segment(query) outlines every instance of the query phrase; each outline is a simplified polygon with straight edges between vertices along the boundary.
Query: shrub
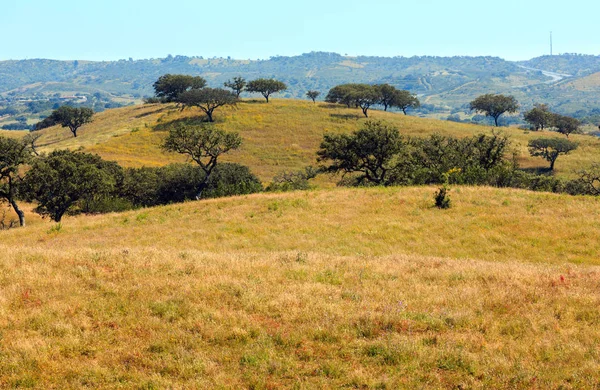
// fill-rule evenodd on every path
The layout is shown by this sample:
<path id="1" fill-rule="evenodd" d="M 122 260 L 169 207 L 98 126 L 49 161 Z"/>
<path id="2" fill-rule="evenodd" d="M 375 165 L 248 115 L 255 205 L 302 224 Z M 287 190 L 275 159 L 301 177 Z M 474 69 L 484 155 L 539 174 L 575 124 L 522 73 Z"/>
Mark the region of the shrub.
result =
<path id="1" fill-rule="evenodd" d="M 310 185 L 309 180 L 315 178 L 319 172 L 316 168 L 309 166 L 302 170 L 293 172 L 283 171 L 273 178 L 273 180 L 266 189 L 268 191 L 283 191 L 306 190 L 310 189 Z"/>
<path id="2" fill-rule="evenodd" d="M 205 174 L 199 166 L 188 164 L 171 164 L 166 166 L 157 168 L 131 168 L 126 170 L 120 195 L 136 206 L 147 207 L 151 206 L 182 202 L 195 199 L 199 188 L 204 181 Z M 206 189 L 202 192 L 202 198 L 211 198 L 247 194 L 262 191 L 262 185 L 258 179 L 247 167 L 232 163 L 218 163 L 210 176 Z"/>

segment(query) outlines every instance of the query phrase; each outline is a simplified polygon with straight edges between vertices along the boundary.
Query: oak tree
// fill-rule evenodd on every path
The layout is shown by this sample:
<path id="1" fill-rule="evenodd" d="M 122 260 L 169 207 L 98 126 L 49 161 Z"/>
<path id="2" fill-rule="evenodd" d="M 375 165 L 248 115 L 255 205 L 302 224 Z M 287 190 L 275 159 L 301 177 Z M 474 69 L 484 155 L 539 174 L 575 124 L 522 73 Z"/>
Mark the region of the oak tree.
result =
<path id="1" fill-rule="evenodd" d="M 232 92 L 219 88 L 203 88 L 187 91 L 182 93 L 177 97 L 177 102 L 182 104 L 184 108 L 187 107 L 195 106 L 201 109 L 207 116 L 209 122 L 214 122 L 213 115 L 214 110 L 222 106 L 229 105 L 235 105 L 238 100 L 237 96 Z"/>
<path id="2" fill-rule="evenodd" d="M 306 96 L 313 101 L 314 104 L 316 100 L 316 99 L 320 94 L 320 92 L 318 91 L 313 90 L 309 90 L 308 92 L 307 90 Z"/>
<path id="3" fill-rule="evenodd" d="M 524 120 L 530 124 L 536 131 L 541 130 L 543 131 L 545 128 L 550 127 L 552 123 L 553 115 L 549 110 L 547 104 L 536 104 L 531 110 L 527 111 L 524 115 Z"/>
<path id="4" fill-rule="evenodd" d="M 279 80 L 271 79 L 267 79 L 261 78 L 248 82 L 246 89 L 248 92 L 261 93 L 268 103 L 271 94 L 276 93 L 283 91 L 287 89 L 287 85 Z"/>
<path id="5" fill-rule="evenodd" d="M 411 108 L 414 109 L 420 107 L 420 102 L 416 96 L 416 95 L 412 94 L 408 91 L 404 90 L 397 90 L 394 94 L 393 99 L 391 102 L 391 106 L 396 107 L 402 110 L 405 115 L 407 115 L 407 109 Z"/>
<path id="6" fill-rule="evenodd" d="M 229 88 L 233 90 L 238 99 L 240 95 L 244 90 L 247 84 L 246 80 L 244 78 L 240 77 L 235 77 L 225 82 L 224 83 L 224 87 Z"/>
<path id="7" fill-rule="evenodd" d="M 195 89 L 200 89 L 206 87 L 206 80 L 200 76 L 196 76 L 176 74 L 166 74 L 159 77 L 157 81 L 153 85 L 156 96 L 163 99 L 167 102 L 173 102 L 177 100 L 178 95 L 184 92 Z"/>
<path id="8" fill-rule="evenodd" d="M 496 126 L 499 126 L 498 119 L 501 115 L 507 112 L 509 113 L 513 113 L 517 111 L 519 107 L 517 100 L 512 96 L 507 96 L 499 94 L 486 94 L 478 97 L 470 102 L 470 109 L 475 111 L 484 113 L 485 115 L 493 118 Z"/>
<path id="9" fill-rule="evenodd" d="M 539 138 L 529 141 L 528 145 L 529 151 L 531 156 L 545 158 L 550 164 L 550 170 L 554 169 L 555 162 L 559 155 L 565 155 L 578 148 L 578 144 L 567 139 L 551 138 Z"/>
<path id="10" fill-rule="evenodd" d="M 18 191 L 18 185 L 21 179 L 19 176 L 19 171 L 22 166 L 30 162 L 32 155 L 32 151 L 28 141 L 22 140 L 18 140 L 11 138 L 0 136 L 0 200 L 6 200 L 10 205 L 18 216 L 20 226 L 25 226 L 25 215 L 18 205 L 17 201 Z"/>
<path id="11" fill-rule="evenodd" d="M 242 141 L 241 136 L 237 133 L 224 131 L 208 124 L 200 126 L 195 126 L 184 123 L 177 123 L 169 130 L 169 134 L 162 145 L 163 150 L 187 155 L 191 160 L 198 164 L 204 173 L 204 178 L 200 184 L 197 192 L 196 199 L 200 199 L 209 182 L 211 174 L 217 165 L 218 160 L 221 155 L 228 152 L 240 148 Z"/>
<path id="12" fill-rule="evenodd" d="M 77 137 L 77 130 L 85 124 L 92 122 L 92 118 L 95 112 L 90 108 L 84 107 L 77 108 L 68 106 L 63 106 L 55 110 L 51 115 L 55 122 L 63 127 L 68 127 L 72 133 L 74 137 Z"/>

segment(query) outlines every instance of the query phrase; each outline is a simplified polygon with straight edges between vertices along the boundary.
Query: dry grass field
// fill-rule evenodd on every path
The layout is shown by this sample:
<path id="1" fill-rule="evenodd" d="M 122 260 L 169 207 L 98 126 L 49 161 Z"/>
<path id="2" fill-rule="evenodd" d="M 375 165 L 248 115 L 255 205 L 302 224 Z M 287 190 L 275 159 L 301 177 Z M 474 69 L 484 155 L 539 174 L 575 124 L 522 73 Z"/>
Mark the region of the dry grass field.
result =
<path id="1" fill-rule="evenodd" d="M 316 152 L 325 132 L 350 132 L 358 129 L 365 120 L 359 109 L 348 109 L 343 106 L 294 100 L 274 99 L 268 105 L 262 101 L 246 100 L 234 108 L 225 108 L 215 111 L 216 125 L 226 130 L 239 132 L 244 141 L 241 149 L 225 156 L 224 160 L 248 165 L 265 183 L 282 170 L 296 170 L 315 163 Z M 202 119 L 201 112 L 194 108 L 182 112 L 172 105 L 140 105 L 105 111 L 96 115 L 93 122 L 81 128 L 76 139 L 67 128 L 54 127 L 44 130 L 40 143 L 45 151 L 64 147 L 75 149 L 82 147 L 87 151 L 97 153 L 107 159 L 116 161 L 125 166 L 157 166 L 184 160 L 180 156 L 162 153 L 159 146 L 166 135 L 169 123 L 186 118 Z M 492 132 L 492 127 L 465 124 L 406 116 L 402 114 L 371 110 L 370 118 L 387 120 L 397 126 L 402 134 L 414 136 L 426 136 L 436 132 L 441 134 L 461 137 Z M 577 171 L 588 167 L 595 161 L 600 161 L 600 141 L 597 137 L 572 135 L 572 139 L 580 142 L 580 148 L 569 155 L 560 157 L 556 165 L 556 175 L 572 178 Z M 515 128 L 502 128 L 509 134 L 521 165 L 528 168 L 547 167 L 548 163 L 544 159 L 530 157 L 526 147 L 530 139 L 542 136 L 551 137 L 565 137 L 553 132 L 525 132 Z"/>
<path id="2" fill-rule="evenodd" d="M 312 389 L 316 388 L 383 389 L 600 389 L 600 199 L 486 187 L 451 187 L 452 209 L 433 208 L 434 187 L 377 188 L 332 188 L 333 180 L 321 179 L 319 189 L 301 192 L 271 193 L 199 201 L 102 215 L 66 216 L 60 226 L 40 218 L 26 205 L 28 227 L 0 231 L 0 388 L 73 389 L 89 388 L 152 389 Z M 244 146 L 224 159 L 248 165 L 266 183 L 278 172 L 315 164 L 315 154 L 324 132 L 351 132 L 365 122 L 357 110 L 308 102 L 277 99 L 268 104 L 252 100 L 215 113 L 219 127 L 242 134 Z M 159 147 L 171 122 L 200 116 L 197 110 L 178 111 L 167 105 L 144 105 L 102 112 L 73 139 L 68 129 L 54 127 L 42 131 L 41 149 L 81 148 L 128 166 L 157 166 L 184 159 L 164 152 Z M 395 123 L 404 135 L 425 136 L 434 133 L 465 137 L 492 129 L 372 110 L 371 117 Z M 571 136 L 582 145 L 574 154 L 559 157 L 556 174 L 567 178 L 600 159 L 600 140 L 587 136 Z M 546 162 L 528 157 L 526 141 L 541 134 L 508 128 L 522 165 L 532 168 L 547 166 Z"/>
<path id="3" fill-rule="evenodd" d="M 252 388 L 256 389 L 311 388 L 465 388 L 566 389 L 600 387 L 600 203 L 596 198 L 537 193 L 506 189 L 460 187 L 452 189 L 453 208 L 444 211 L 432 208 L 433 187 L 409 188 L 337 189 L 216 199 L 106 215 L 66 217 L 60 227 L 29 214 L 29 227 L 0 232 L 0 388 L 146 388 Z"/>

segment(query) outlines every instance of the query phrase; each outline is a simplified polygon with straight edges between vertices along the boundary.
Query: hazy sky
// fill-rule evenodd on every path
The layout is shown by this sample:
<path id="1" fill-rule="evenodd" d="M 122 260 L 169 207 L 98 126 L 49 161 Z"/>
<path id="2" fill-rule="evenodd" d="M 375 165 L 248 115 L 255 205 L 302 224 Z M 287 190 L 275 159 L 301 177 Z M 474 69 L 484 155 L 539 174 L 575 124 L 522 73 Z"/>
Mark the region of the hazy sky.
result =
<path id="1" fill-rule="evenodd" d="M 208 57 L 219 56 L 240 59 L 264 59 L 277 55 L 295 55 L 312 51 L 328 51 L 352 55 L 408 56 L 417 55 L 493 55 L 512 60 L 526 59 L 549 53 L 549 32 L 554 32 L 554 53 L 574 52 L 600 55 L 600 35 L 599 30 L 600 0 L 573 0 L 569 1 L 513 0 L 496 1 L 474 0 L 362 0 L 304 0 L 300 1 L 280 0 L 175 0 L 171 1 L 141 0 L 0 0 L 0 60 L 34 58 L 106 60 L 164 57 L 169 54 Z"/>

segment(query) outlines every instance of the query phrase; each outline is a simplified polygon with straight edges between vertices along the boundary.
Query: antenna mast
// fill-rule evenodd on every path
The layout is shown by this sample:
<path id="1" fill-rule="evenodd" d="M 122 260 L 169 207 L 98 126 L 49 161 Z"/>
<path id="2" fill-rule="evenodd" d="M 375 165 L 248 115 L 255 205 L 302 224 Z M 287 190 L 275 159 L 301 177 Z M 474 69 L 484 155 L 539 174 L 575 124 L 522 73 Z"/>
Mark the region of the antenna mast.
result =
<path id="1" fill-rule="evenodd" d="M 552 57 L 553 53 L 553 41 L 552 30 L 550 33 L 550 54 Z"/>

